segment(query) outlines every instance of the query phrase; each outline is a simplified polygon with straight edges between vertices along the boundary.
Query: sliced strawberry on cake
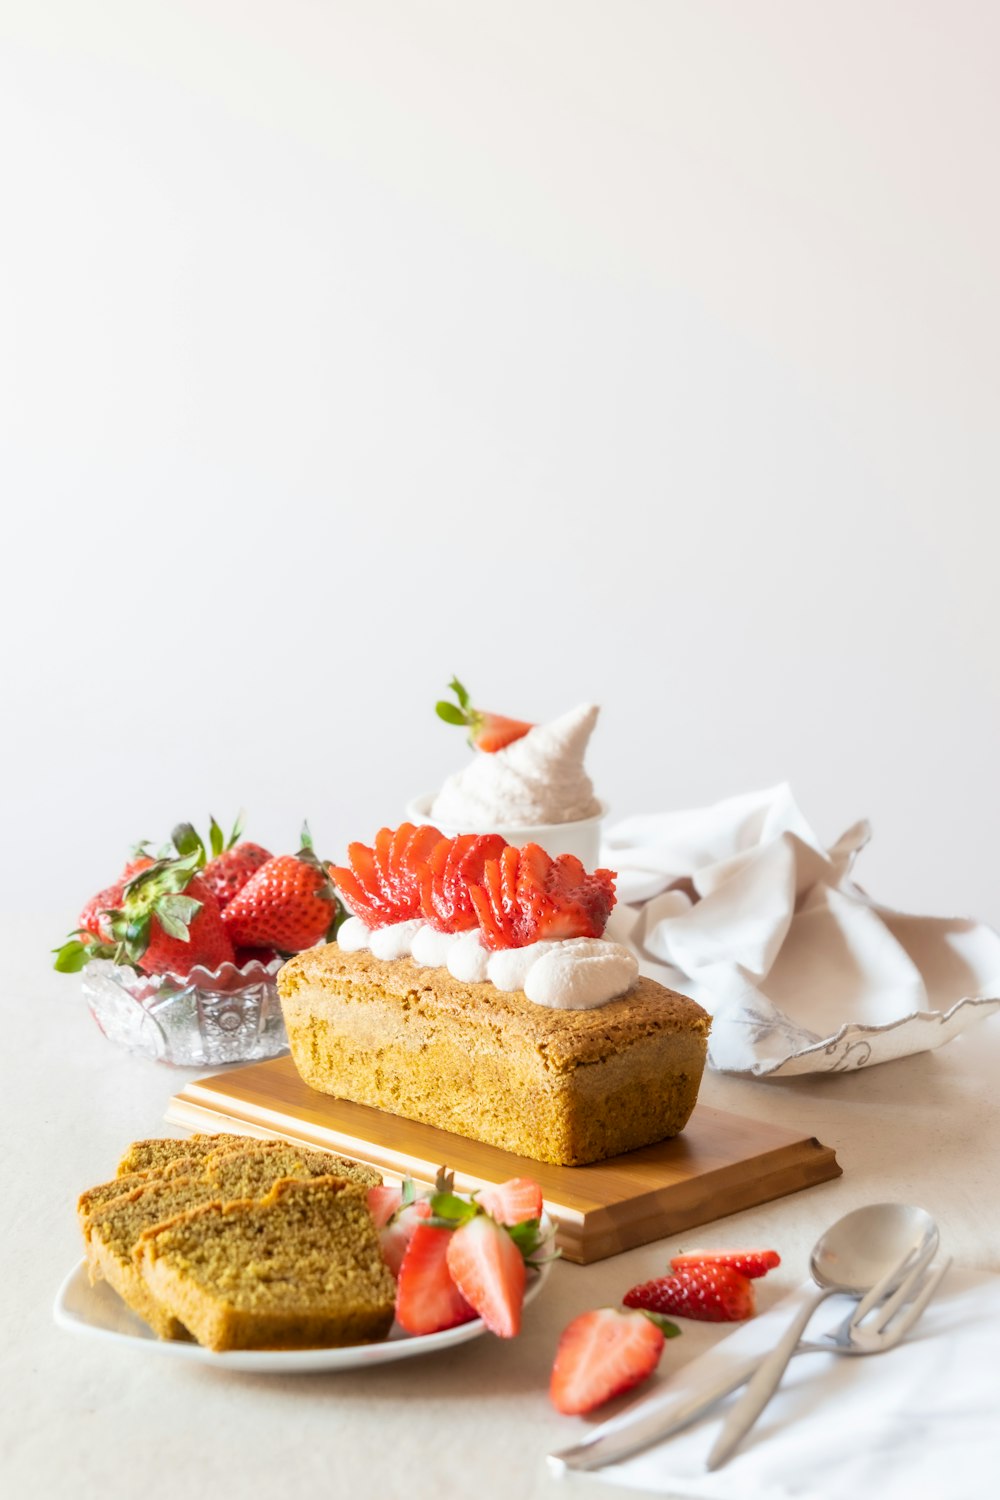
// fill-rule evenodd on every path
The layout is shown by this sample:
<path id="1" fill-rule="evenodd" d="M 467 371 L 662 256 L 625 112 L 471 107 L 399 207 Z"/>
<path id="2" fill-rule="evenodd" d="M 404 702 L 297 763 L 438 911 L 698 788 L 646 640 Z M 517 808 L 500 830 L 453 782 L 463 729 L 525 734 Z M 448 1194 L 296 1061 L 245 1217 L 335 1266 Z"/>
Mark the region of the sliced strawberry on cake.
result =
<path id="1" fill-rule="evenodd" d="M 492 950 L 525 946 L 537 942 L 601 936 L 615 902 L 615 874 L 600 868 L 589 875 L 579 860 L 567 853 L 554 859 L 539 846 L 530 842 L 521 849 L 505 848 L 499 860 L 486 860 L 481 883 L 470 885 L 469 894 L 479 922 L 483 943 Z"/>

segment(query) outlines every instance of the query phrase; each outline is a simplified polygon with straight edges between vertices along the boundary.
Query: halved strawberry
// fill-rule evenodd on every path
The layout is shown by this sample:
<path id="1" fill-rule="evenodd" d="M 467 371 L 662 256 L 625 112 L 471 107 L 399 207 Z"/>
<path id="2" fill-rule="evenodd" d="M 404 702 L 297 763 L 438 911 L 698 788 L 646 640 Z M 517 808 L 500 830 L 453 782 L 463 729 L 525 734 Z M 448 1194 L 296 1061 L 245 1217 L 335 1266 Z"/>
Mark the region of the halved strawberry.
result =
<path id="1" fill-rule="evenodd" d="M 539 846 L 530 842 L 519 850 L 504 849 L 501 860 L 486 860 L 481 882 L 471 884 L 469 892 L 485 945 L 493 950 L 524 946 L 538 941 L 601 936 L 616 898 L 614 872 L 600 868 L 589 875 L 577 858 L 566 854 L 553 859 Z"/>
<path id="2" fill-rule="evenodd" d="M 456 1231 L 418 1223 L 413 1232 L 399 1271 L 397 1286 L 396 1317 L 401 1326 L 410 1334 L 428 1334 L 455 1326 L 473 1319 L 477 1315 L 455 1284 L 449 1269 L 448 1252 Z"/>
<path id="3" fill-rule="evenodd" d="M 725 1266 L 751 1279 L 760 1278 L 780 1264 L 780 1255 L 772 1249 L 758 1249 L 700 1250 L 688 1251 L 671 1258 L 671 1270 L 675 1272 L 705 1265 L 720 1265 Z"/>
<path id="4" fill-rule="evenodd" d="M 448 684 L 457 699 L 457 705 L 443 699 L 436 704 L 436 714 L 446 722 L 467 727 L 469 731 L 469 744 L 476 748 L 487 753 L 494 753 L 526 735 L 534 726 L 531 722 L 517 720 L 473 707 L 468 692 L 456 677 Z"/>
<path id="5" fill-rule="evenodd" d="M 754 1315 L 755 1301 L 753 1283 L 746 1276 L 726 1265 L 708 1263 L 682 1269 L 669 1276 L 655 1279 L 632 1288 L 623 1299 L 625 1306 L 703 1321 L 741 1321 Z"/>
<path id="6" fill-rule="evenodd" d="M 414 1232 L 421 1220 L 430 1216 L 431 1212 L 430 1204 L 425 1200 L 418 1200 L 398 1209 L 393 1216 L 380 1230 L 380 1241 L 383 1258 L 394 1276 L 398 1277 L 403 1260 Z"/>
<path id="7" fill-rule="evenodd" d="M 388 1223 L 400 1207 L 402 1199 L 402 1185 L 381 1184 L 367 1189 L 367 1203 L 376 1227 L 380 1229 Z"/>
<path id="8" fill-rule="evenodd" d="M 451 1232 L 446 1249 L 447 1267 L 460 1293 L 475 1310 L 489 1329 L 500 1337 L 514 1337 L 519 1332 L 526 1279 L 525 1265 L 521 1253 L 504 1228 L 485 1215 L 476 1215 Z"/>
<path id="9" fill-rule="evenodd" d="M 534 1180 L 527 1178 L 513 1178 L 501 1184 L 484 1188 L 478 1195 L 477 1201 L 486 1213 L 498 1223 L 509 1226 L 541 1218 L 543 1204 L 541 1187 Z"/>
<path id="10" fill-rule="evenodd" d="M 637 1385 L 654 1371 L 661 1357 L 665 1339 L 665 1331 L 641 1312 L 623 1312 L 614 1308 L 603 1308 L 580 1315 L 569 1324 L 559 1342 L 550 1382 L 550 1397 L 557 1410 L 566 1414 L 584 1414 Z"/>

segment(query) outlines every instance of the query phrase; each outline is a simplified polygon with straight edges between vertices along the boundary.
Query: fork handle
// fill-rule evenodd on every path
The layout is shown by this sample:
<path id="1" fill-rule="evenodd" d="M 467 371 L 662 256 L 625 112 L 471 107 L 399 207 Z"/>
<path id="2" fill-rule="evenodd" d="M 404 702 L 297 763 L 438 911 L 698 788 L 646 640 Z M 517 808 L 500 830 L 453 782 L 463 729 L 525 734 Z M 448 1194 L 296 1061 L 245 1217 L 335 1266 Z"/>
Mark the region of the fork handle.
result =
<path id="1" fill-rule="evenodd" d="M 707 1468 L 712 1471 L 725 1462 L 754 1423 L 778 1387 L 787 1366 L 813 1314 L 823 1301 L 832 1294 L 832 1289 L 822 1289 L 804 1304 L 795 1315 L 782 1338 L 771 1353 L 758 1366 L 741 1397 L 731 1411 L 708 1457 Z"/>

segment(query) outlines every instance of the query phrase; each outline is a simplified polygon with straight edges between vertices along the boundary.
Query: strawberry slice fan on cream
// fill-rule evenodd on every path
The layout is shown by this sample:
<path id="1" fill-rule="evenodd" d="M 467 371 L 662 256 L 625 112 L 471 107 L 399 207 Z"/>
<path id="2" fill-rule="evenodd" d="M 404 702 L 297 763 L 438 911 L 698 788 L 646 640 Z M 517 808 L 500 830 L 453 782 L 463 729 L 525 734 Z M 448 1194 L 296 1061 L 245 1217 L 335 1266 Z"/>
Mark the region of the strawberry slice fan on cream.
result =
<path id="1" fill-rule="evenodd" d="M 353 842 L 344 864 L 329 867 L 332 881 L 350 916 L 331 943 L 296 955 L 277 980 L 293 1059 L 306 1084 L 325 1092 L 468 1136 L 536 1160 L 575 1165 L 603 1159 L 679 1134 L 694 1108 L 705 1060 L 709 1018 L 699 1005 L 639 974 L 633 954 L 602 936 L 615 900 L 615 875 L 604 869 L 589 871 L 572 854 L 553 857 L 533 843 L 513 847 L 497 833 L 444 837 L 434 826 L 409 824 L 380 830 L 371 846 Z"/>

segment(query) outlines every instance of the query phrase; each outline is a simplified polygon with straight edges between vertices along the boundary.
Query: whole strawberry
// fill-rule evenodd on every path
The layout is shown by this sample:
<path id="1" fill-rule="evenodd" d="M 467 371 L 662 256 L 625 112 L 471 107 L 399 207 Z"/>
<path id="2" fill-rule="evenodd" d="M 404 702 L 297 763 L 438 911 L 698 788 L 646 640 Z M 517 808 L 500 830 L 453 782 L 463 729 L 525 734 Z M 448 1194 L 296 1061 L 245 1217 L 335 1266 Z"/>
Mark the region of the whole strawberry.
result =
<path id="1" fill-rule="evenodd" d="M 127 863 L 119 879 L 111 886 L 92 896 L 82 909 L 78 918 L 78 931 L 103 942 L 110 941 L 110 928 L 107 921 L 107 913 L 119 907 L 122 900 L 125 886 L 134 875 L 153 864 L 153 859 L 148 856 L 137 856 Z"/>
<path id="2" fill-rule="evenodd" d="M 203 863 L 202 878 L 220 905 L 223 909 L 258 870 L 274 856 L 260 845 L 247 841 L 240 842 L 244 814 L 239 813 L 228 840 L 214 817 L 210 818 L 208 846 L 191 823 L 178 824 L 173 830 L 172 841 L 180 857 L 199 851 Z"/>
<path id="3" fill-rule="evenodd" d="M 223 924 L 233 944 L 242 947 L 272 947 L 286 953 L 293 953 L 312 946 L 334 932 L 342 918 L 343 912 L 327 872 L 315 855 L 308 829 L 304 828 L 299 854 L 271 858 L 257 870 L 222 911 Z"/>
<path id="4" fill-rule="evenodd" d="M 233 947 L 221 923 L 221 911 L 213 895 L 196 873 L 199 856 L 196 852 L 181 859 L 162 859 L 146 864 L 124 885 L 118 905 L 100 918 L 101 931 L 114 946 L 110 954 L 116 962 L 129 963 L 148 973 L 172 975 L 183 979 L 198 965 L 214 971 L 224 962 L 233 962 Z"/>

